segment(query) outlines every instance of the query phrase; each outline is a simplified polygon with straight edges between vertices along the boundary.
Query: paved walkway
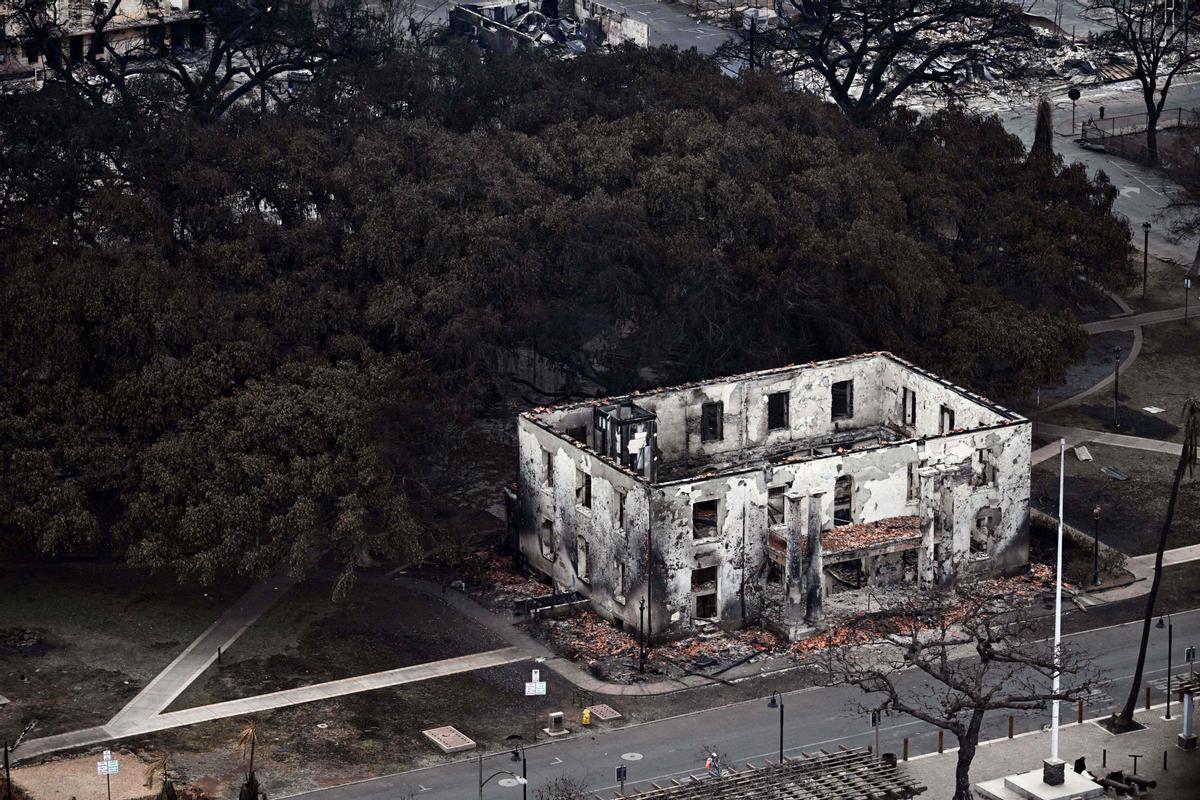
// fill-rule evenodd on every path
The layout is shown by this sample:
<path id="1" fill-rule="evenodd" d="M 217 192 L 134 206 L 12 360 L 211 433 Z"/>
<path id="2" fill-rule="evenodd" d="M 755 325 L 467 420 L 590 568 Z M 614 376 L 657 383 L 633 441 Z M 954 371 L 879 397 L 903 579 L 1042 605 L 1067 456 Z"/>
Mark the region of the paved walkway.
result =
<path id="1" fill-rule="evenodd" d="M 1182 450 L 1182 445 L 1177 443 L 1094 430 L 1085 428 L 1059 426 L 1035 422 L 1035 434 L 1066 440 L 1068 449 L 1085 442 L 1089 442 L 1179 456 Z M 1031 457 L 1032 464 L 1037 464 L 1058 456 L 1060 444 L 1056 441 L 1035 450 Z"/>
<path id="2" fill-rule="evenodd" d="M 252 587 L 212 625 L 196 639 L 174 660 L 144 687 L 142 691 L 114 716 L 109 725 L 117 725 L 133 722 L 160 714 L 216 660 L 218 649 L 227 649 L 280 597 L 296 582 L 292 578 L 278 577 Z"/>
<path id="3" fill-rule="evenodd" d="M 1176 308 L 1150 312 L 1129 316 L 1124 316 L 1088 323 L 1080 327 L 1089 334 L 1094 334 L 1106 332 L 1131 330 L 1141 326 L 1183 320 L 1186 312 L 1189 312 L 1189 323 L 1191 317 L 1197 316 L 1198 308 L 1185 309 L 1185 306 Z"/>

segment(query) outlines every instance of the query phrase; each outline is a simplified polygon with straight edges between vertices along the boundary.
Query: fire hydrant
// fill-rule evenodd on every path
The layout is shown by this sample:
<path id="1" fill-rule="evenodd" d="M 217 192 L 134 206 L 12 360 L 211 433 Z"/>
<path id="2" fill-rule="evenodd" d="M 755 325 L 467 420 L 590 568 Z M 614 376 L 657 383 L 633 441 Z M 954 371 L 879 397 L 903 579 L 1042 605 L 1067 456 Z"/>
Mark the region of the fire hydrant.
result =
<path id="1" fill-rule="evenodd" d="M 590 708 L 584 708 L 582 712 L 582 724 L 585 726 L 590 726 L 591 722 L 591 712 Z"/>

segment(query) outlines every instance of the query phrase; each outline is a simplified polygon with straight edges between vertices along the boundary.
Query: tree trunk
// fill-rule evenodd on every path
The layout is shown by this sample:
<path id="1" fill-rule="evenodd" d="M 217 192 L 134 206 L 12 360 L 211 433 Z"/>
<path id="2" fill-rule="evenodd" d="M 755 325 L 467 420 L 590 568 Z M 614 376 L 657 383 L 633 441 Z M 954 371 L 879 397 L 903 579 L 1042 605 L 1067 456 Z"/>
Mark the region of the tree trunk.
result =
<path id="1" fill-rule="evenodd" d="M 1154 167 L 1159 164 L 1159 154 L 1157 134 L 1157 127 L 1158 115 L 1148 115 L 1148 122 L 1146 135 L 1147 143 L 1147 166 Z"/>
<path id="2" fill-rule="evenodd" d="M 972 795 L 969 772 L 977 747 L 984 714 L 983 710 L 976 709 L 972 713 L 970 722 L 965 732 L 958 736 L 959 747 L 956 764 L 954 800 L 972 800 Z"/>
<path id="3" fill-rule="evenodd" d="M 1163 557 L 1174 514 L 1182 477 L 1187 467 L 1187 447 L 1185 447 L 1174 476 L 1167 512 L 1156 551 L 1155 570 L 1146 605 L 1137 663 L 1129 695 L 1124 707 L 1114 720 L 1114 727 L 1120 730 L 1129 728 L 1132 724 L 1141 684 L 1147 651 L 1150 629 L 1161 579 Z"/>

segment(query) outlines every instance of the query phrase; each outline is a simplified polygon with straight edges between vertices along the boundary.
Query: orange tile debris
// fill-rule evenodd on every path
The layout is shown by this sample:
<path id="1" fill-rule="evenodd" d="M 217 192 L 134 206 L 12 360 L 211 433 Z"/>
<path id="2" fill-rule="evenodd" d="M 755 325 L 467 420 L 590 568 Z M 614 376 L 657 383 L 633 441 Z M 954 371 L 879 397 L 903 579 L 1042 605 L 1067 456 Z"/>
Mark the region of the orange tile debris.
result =
<path id="1" fill-rule="evenodd" d="M 918 537 L 921 533 L 920 517 L 914 515 L 888 518 L 870 523 L 861 523 L 837 527 L 823 534 L 821 540 L 823 552 L 832 553 L 866 548 L 876 545 Z"/>

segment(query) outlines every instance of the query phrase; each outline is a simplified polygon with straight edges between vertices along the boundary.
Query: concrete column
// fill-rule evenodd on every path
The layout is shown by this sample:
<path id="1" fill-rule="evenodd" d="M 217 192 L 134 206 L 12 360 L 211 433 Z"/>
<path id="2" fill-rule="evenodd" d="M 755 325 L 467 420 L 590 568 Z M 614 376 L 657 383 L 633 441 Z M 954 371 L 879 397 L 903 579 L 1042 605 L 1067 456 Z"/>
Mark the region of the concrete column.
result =
<path id="1" fill-rule="evenodd" d="M 922 536 L 922 544 L 918 561 L 918 585 L 923 588 L 933 584 L 934 576 L 935 513 L 935 504 L 938 500 L 935 496 L 936 482 L 935 472 L 926 466 L 918 472 L 919 492 L 919 511 Z"/>
<path id="2" fill-rule="evenodd" d="M 822 608 L 824 583 L 823 576 L 823 555 L 821 541 L 823 493 L 817 492 L 810 495 L 807 519 L 807 539 L 808 551 L 806 577 L 807 583 L 807 598 L 805 620 L 810 624 L 817 624 L 824 617 Z"/>
<path id="3" fill-rule="evenodd" d="M 785 493 L 787 528 L 787 545 L 785 567 L 784 621 L 788 628 L 794 630 L 803 624 L 805 617 L 805 578 L 803 548 L 807 532 L 807 525 L 809 498 L 794 489 Z"/>

